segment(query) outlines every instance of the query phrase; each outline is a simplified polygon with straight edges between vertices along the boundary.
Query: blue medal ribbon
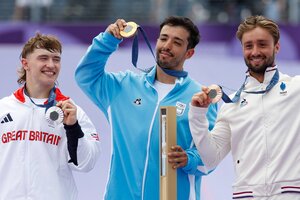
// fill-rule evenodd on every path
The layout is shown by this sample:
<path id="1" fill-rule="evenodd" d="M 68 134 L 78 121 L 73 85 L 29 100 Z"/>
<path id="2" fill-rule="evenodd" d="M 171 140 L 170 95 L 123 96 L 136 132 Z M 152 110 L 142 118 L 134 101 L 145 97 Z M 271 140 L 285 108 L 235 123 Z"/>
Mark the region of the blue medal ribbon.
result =
<path id="1" fill-rule="evenodd" d="M 156 61 L 156 58 L 152 49 L 151 45 L 145 32 L 142 28 L 143 27 L 138 26 L 136 30 L 141 32 L 144 39 L 154 58 L 157 65 L 158 66 L 167 74 L 171 76 L 178 77 L 178 78 L 182 77 L 186 77 L 188 74 L 188 72 L 184 71 L 182 71 L 166 69 L 162 67 L 160 67 Z M 152 70 L 153 67 L 146 69 L 142 69 L 137 67 L 138 53 L 139 46 L 138 45 L 138 33 L 136 33 L 134 37 L 133 43 L 132 46 L 132 63 L 134 66 L 136 68 L 142 71 L 147 73 Z"/>
<path id="2" fill-rule="evenodd" d="M 55 92 L 56 88 L 54 86 L 51 90 L 49 95 L 47 104 L 36 104 L 31 98 L 28 93 L 26 89 L 26 84 L 24 87 L 24 92 L 29 98 L 31 102 L 35 105 L 39 107 L 41 107 L 45 108 L 45 112 L 51 107 L 55 105 L 56 103 L 56 99 L 55 101 L 56 96 Z"/>
<path id="3" fill-rule="evenodd" d="M 221 86 L 220 86 L 222 90 L 222 100 L 226 103 L 237 103 L 240 98 L 240 96 L 245 87 L 246 81 L 249 76 L 247 75 L 244 82 L 240 88 L 236 93 L 235 95 L 231 100 L 230 98 L 223 90 Z M 244 91 L 245 93 L 254 94 L 263 94 L 268 92 L 269 91 L 278 83 L 279 79 L 279 72 L 277 68 L 276 67 L 276 71 L 271 80 L 269 84 L 266 88 L 265 90 L 257 91 Z"/>

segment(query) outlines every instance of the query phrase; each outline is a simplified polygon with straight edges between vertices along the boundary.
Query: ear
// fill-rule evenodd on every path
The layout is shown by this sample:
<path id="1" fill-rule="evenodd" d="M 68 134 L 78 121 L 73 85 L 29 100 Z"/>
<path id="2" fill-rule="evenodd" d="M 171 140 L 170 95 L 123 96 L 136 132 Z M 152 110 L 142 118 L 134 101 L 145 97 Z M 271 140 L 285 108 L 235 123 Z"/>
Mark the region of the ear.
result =
<path id="1" fill-rule="evenodd" d="M 276 45 L 275 43 L 275 53 L 277 54 L 278 53 L 280 49 L 280 45 L 279 40 Z"/>
<path id="2" fill-rule="evenodd" d="M 22 58 L 21 61 L 22 67 L 25 69 L 23 70 L 28 70 L 29 69 L 28 62 L 26 58 Z"/>
<path id="3" fill-rule="evenodd" d="M 191 58 L 194 54 L 195 51 L 193 47 L 192 49 L 188 49 L 186 53 L 186 59 L 187 59 Z"/>

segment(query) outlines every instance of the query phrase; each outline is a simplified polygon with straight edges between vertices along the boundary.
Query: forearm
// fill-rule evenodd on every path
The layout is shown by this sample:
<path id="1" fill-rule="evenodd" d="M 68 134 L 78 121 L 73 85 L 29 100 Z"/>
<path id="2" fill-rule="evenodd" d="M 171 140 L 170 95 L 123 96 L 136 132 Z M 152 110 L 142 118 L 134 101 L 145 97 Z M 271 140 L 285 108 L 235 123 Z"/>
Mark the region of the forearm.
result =
<path id="1" fill-rule="evenodd" d="M 199 151 L 195 148 L 197 147 L 193 147 L 193 148 L 185 150 L 188 158 L 188 161 L 186 166 L 182 168 L 183 171 L 188 174 L 201 175 L 207 174 L 208 172 L 208 170 L 206 170 L 198 152 Z M 202 166 L 200 170 L 199 166 Z"/>
<path id="2" fill-rule="evenodd" d="M 84 134 L 81 129 L 81 128 L 77 121 L 74 125 L 68 125 L 64 124 L 64 127 L 66 131 L 67 141 L 67 146 L 69 154 L 70 160 L 67 162 L 72 163 L 77 166 L 78 165 L 77 156 L 78 139 L 83 137 L 84 135 Z"/>
<path id="3" fill-rule="evenodd" d="M 80 87 L 86 87 L 86 85 L 94 84 L 98 79 L 102 74 L 103 76 L 105 66 L 107 61 L 109 57 L 118 47 L 118 44 L 122 41 L 118 39 L 113 37 L 113 36 L 106 32 L 103 33 L 100 33 L 98 36 L 93 39 L 93 42 L 89 47 L 85 54 L 80 61 L 76 69 L 75 74 L 75 79 Z"/>
<path id="4" fill-rule="evenodd" d="M 105 33 L 101 33 L 93 39 L 93 42 L 79 63 L 75 72 L 75 79 L 77 83 L 84 93 L 105 113 L 110 100 L 113 96 L 115 91 L 114 87 L 118 87 L 118 82 L 115 81 L 116 78 L 110 73 L 105 72 L 105 66 L 108 59 L 111 54 L 117 49 L 118 45 L 121 41 L 113 36 L 106 32 Z"/>
<path id="5" fill-rule="evenodd" d="M 222 138 L 214 137 L 214 135 L 208 132 L 208 123 L 206 117 L 206 113 L 207 109 L 190 106 L 189 118 L 189 122 L 191 131 L 195 144 L 203 162 L 207 170 L 209 171 L 214 169 L 228 152 L 227 149 L 226 144 L 227 143 L 218 141 L 218 140 L 222 140 Z"/>

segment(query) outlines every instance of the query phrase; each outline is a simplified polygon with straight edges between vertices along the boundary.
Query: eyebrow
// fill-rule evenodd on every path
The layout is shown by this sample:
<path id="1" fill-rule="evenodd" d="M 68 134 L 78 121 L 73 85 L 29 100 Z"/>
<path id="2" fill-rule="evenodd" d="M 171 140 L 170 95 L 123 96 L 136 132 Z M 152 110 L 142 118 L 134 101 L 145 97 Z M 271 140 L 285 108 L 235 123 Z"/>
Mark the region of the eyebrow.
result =
<path id="1" fill-rule="evenodd" d="M 175 40 L 178 40 L 184 42 L 184 39 L 182 39 L 178 37 L 174 37 Z M 161 34 L 160 36 L 168 37 L 170 36 L 166 34 Z"/>
<path id="2" fill-rule="evenodd" d="M 61 60 L 61 56 L 57 55 L 53 56 L 45 54 L 42 54 L 37 56 L 38 57 L 49 57 L 60 58 Z"/>

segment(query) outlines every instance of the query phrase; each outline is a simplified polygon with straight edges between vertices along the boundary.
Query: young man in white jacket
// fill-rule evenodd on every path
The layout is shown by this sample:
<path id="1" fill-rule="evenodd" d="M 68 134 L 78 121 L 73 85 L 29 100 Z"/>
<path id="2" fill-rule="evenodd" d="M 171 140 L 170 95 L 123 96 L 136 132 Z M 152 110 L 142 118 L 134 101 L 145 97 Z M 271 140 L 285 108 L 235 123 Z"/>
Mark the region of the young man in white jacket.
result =
<path id="1" fill-rule="evenodd" d="M 300 151 L 299 145 L 300 137 L 300 109 L 299 105 L 300 81 L 300 76 L 291 77 L 278 71 L 275 59 L 280 47 L 279 43 L 280 35 L 279 29 L 276 23 L 262 16 L 251 16 L 241 23 L 236 34 L 241 43 L 245 62 L 248 68 L 245 81 L 241 88 L 231 98 L 233 102 L 224 104 L 219 112 L 214 129 L 208 134 L 207 127 L 207 122 L 204 117 L 211 100 L 208 95 L 210 89 L 206 87 L 192 98 L 189 116 L 191 132 L 197 148 L 207 170 L 214 169 L 231 150 L 233 158 L 236 176 L 233 186 L 233 199 L 268 200 L 300 200 L 300 169 L 299 165 Z"/>
<path id="2" fill-rule="evenodd" d="M 38 33 L 34 37 L 29 39 L 24 46 L 21 55 L 21 62 L 22 66 L 19 70 L 19 78 L 17 82 L 24 85 L 11 95 L 0 100 L 0 175 L 1 179 L 0 184 L 0 200 L 26 200 L 30 199 L 35 200 L 78 200 L 76 187 L 72 173 L 72 170 L 81 171 L 88 171 L 92 169 L 100 153 L 100 145 L 99 138 L 94 126 L 88 117 L 81 108 L 76 105 L 70 98 L 62 94 L 55 84 L 61 68 L 61 55 L 62 49 L 61 44 L 58 39 L 53 36 L 47 35 L 42 35 Z"/>

